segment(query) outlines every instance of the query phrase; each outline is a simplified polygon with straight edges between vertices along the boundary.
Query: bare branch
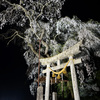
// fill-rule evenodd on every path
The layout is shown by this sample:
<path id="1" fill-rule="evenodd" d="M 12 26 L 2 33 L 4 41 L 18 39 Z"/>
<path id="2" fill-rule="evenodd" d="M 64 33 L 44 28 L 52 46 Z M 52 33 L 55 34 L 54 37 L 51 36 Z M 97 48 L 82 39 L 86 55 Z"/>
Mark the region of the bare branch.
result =
<path id="1" fill-rule="evenodd" d="M 26 39 L 17 33 L 16 35 L 22 39 L 24 39 L 24 40 Z"/>
<path id="2" fill-rule="evenodd" d="M 6 44 L 9 45 L 9 43 L 13 40 L 14 40 L 17 35 L 16 32 L 17 34 L 17 30 L 14 34 L 12 39 L 10 39 L 10 41 Z"/>
<path id="3" fill-rule="evenodd" d="M 43 13 L 44 8 L 47 6 L 49 6 L 47 5 L 51 2 L 50 1 L 48 2 L 44 5 L 43 6 L 41 10 L 41 13 L 37 16 L 35 20 L 37 20 Z"/>
<path id="4" fill-rule="evenodd" d="M 33 53 L 38 57 L 39 57 L 39 55 L 34 49 L 32 45 L 33 44 L 28 43 L 27 46 L 29 46 Z M 24 39 L 24 40 L 26 39 L 17 33 L 16 35 L 22 39 Z"/>
<path id="5" fill-rule="evenodd" d="M 15 4 L 13 4 L 10 2 L 6 0 L 5 1 L 5 2 L 12 6 L 15 6 Z"/>
<path id="6" fill-rule="evenodd" d="M 9 43 L 13 40 L 14 40 L 17 35 L 20 38 L 25 40 L 25 38 L 18 34 L 18 31 L 15 32 L 11 37 L 8 37 L 6 39 L 12 38 L 12 39 L 6 44 L 9 45 Z M 28 43 L 28 45 L 34 54 L 38 57 L 39 57 L 39 54 L 34 49 L 33 47 L 32 44 Z M 13 38 L 12 37 L 13 37 Z"/>
<path id="7" fill-rule="evenodd" d="M 24 1 L 20 0 L 20 5 L 23 3 L 23 2 Z"/>
<path id="8" fill-rule="evenodd" d="M 16 4 L 17 9 L 18 7 L 22 9 L 24 12 L 26 16 L 29 20 L 31 23 L 30 15 L 27 10 L 20 5 L 18 4 Z"/>
<path id="9" fill-rule="evenodd" d="M 9 39 L 13 37 L 16 33 L 15 33 L 9 37 L 6 37 L 5 35 L 1 34 L 0 34 L 3 38 L 4 37 L 4 39 Z"/>
<path id="10" fill-rule="evenodd" d="M 44 30 L 43 28 L 41 35 L 40 40 L 42 40 L 44 34 Z"/>
<path id="11" fill-rule="evenodd" d="M 31 23 L 32 21 L 30 17 L 32 15 L 29 14 L 27 10 L 20 5 L 16 4 L 17 6 L 16 5 L 17 9 L 19 6 L 24 12 L 27 18 L 29 19 L 31 29 L 34 33 L 34 30 Z M 38 35 L 35 33 L 36 37 L 39 39 L 40 39 Z M 38 26 L 40 27 L 39 24 Z M 38 23 L 37 22 L 37 24 L 38 24 Z"/>
<path id="12" fill-rule="evenodd" d="M 45 52 L 45 56 L 47 54 L 48 50 L 48 45 L 43 41 L 41 41 L 44 46 L 46 47 Z"/>
<path id="13" fill-rule="evenodd" d="M 44 34 L 44 28 L 42 31 L 40 41 L 41 39 L 42 41 L 42 44 L 46 47 L 45 51 L 45 55 L 49 56 L 47 54 L 49 46 L 48 48 L 48 46 L 46 42 L 45 43 L 42 39 Z"/>
<path id="14" fill-rule="evenodd" d="M 34 49 L 32 45 L 33 44 L 28 43 L 28 45 L 33 52 L 38 58 L 39 56 L 39 55 Z M 42 43 L 46 48 L 45 53 L 47 56 L 48 57 L 50 56 L 48 55 L 47 54 L 48 50 L 48 46 L 43 40 Z M 26 39 L 17 33 L 16 35 L 21 38 L 25 40 Z"/>
<path id="15" fill-rule="evenodd" d="M 39 54 L 35 51 L 32 45 L 32 44 L 29 43 L 28 45 L 35 55 L 39 58 Z"/>

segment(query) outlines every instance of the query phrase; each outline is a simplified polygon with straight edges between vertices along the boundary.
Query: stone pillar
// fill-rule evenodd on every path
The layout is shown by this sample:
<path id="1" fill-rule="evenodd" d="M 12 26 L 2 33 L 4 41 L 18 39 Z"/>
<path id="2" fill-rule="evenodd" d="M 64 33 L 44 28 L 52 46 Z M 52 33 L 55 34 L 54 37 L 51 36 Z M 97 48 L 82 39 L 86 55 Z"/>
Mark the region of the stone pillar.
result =
<path id="1" fill-rule="evenodd" d="M 41 86 L 40 85 L 37 89 L 37 100 L 43 100 L 43 87 Z"/>
<path id="2" fill-rule="evenodd" d="M 71 74 L 72 82 L 73 89 L 74 95 L 74 100 L 80 100 L 79 92 L 78 88 L 77 79 L 76 75 L 75 68 L 73 60 L 71 60 L 70 63 Z M 70 55 L 69 60 L 74 58 L 72 57 L 74 56 L 71 56 Z"/>
<path id="3" fill-rule="evenodd" d="M 54 92 L 52 94 L 52 100 L 57 100 L 57 94 L 58 93 Z"/>

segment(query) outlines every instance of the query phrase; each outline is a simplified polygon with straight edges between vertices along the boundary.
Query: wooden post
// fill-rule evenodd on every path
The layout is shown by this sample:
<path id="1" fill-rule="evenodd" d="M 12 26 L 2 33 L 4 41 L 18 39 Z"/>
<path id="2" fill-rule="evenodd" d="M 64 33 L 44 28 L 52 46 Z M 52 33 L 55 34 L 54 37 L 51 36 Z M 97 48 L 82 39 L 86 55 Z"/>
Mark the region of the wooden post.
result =
<path id="1" fill-rule="evenodd" d="M 54 92 L 52 94 L 52 100 L 57 100 L 57 94 L 58 93 Z"/>
<path id="2" fill-rule="evenodd" d="M 43 87 L 41 86 L 40 85 L 37 89 L 37 100 L 43 100 Z"/>
<path id="3" fill-rule="evenodd" d="M 72 79 L 72 83 L 74 95 L 74 99 L 76 100 L 80 100 L 79 92 L 78 87 L 76 74 L 73 60 L 71 60 L 70 63 L 71 75 Z M 73 59 L 73 56 L 70 56 L 69 59 Z"/>
<path id="4" fill-rule="evenodd" d="M 50 67 L 50 64 L 47 65 L 47 66 L 46 79 L 46 80 L 45 93 L 45 100 L 49 100 L 49 96 L 50 84 L 50 71 L 48 67 Z"/>

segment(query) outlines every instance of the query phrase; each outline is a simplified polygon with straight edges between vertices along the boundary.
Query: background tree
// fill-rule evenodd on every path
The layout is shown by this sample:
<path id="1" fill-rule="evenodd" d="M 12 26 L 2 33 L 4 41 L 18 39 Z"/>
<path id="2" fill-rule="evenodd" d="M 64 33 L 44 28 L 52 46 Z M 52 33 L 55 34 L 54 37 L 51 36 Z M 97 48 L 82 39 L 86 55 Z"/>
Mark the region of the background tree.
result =
<path id="1" fill-rule="evenodd" d="M 4 10 L 1 10 L 0 17 L 0 29 L 2 30 L 7 28 L 5 27 L 9 27 L 9 33 L 7 30 L 7 34 L 5 34 L 1 33 L 0 36 L 1 35 L 6 39 L 8 39 L 8 45 L 15 39 L 18 43 L 18 38 L 22 39 L 24 41 L 20 42 L 22 46 L 25 50 L 24 57 L 28 66 L 27 72 L 28 76 L 29 79 L 33 79 L 34 81 L 31 85 L 30 86 L 30 90 L 32 95 L 34 95 L 34 91 L 36 91 L 37 84 L 35 81 L 36 80 L 38 76 L 38 63 L 39 53 L 38 55 L 39 49 L 39 41 L 41 41 L 41 46 L 40 53 L 41 51 L 40 57 L 49 57 L 57 54 L 67 49 L 75 44 L 79 41 L 83 39 L 84 41 L 83 45 L 81 48 L 82 52 L 80 55 L 76 55 L 75 58 L 81 57 L 83 62 L 82 64 L 76 66 L 78 76 L 79 80 L 79 84 L 80 94 L 82 97 L 87 96 L 87 92 L 88 92 L 90 97 L 91 96 L 97 94 L 100 89 L 99 89 L 98 85 L 95 80 L 96 80 L 96 75 L 95 73 L 97 69 L 100 70 L 99 66 L 98 59 L 95 62 L 95 58 L 99 57 L 100 59 L 100 24 L 96 22 L 92 21 L 86 22 L 88 23 L 81 22 L 78 18 L 74 17 L 71 19 L 67 17 L 63 18 L 59 18 L 62 16 L 61 15 L 60 9 L 61 10 L 65 0 L 18 0 L 20 1 L 16 0 L 15 1 L 11 0 L 1 0 L 0 3 Z M 40 76 L 44 75 L 41 73 L 45 66 L 41 66 L 40 69 Z"/>

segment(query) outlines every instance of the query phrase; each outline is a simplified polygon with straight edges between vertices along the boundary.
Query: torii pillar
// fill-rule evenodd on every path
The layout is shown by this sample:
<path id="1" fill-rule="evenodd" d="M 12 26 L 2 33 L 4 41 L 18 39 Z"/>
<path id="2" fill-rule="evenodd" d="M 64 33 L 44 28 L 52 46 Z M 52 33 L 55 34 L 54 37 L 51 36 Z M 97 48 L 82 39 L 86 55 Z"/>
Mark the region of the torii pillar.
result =
<path id="1" fill-rule="evenodd" d="M 50 69 L 49 71 L 50 64 L 47 65 L 46 80 L 45 93 L 45 100 L 49 100 L 50 87 Z"/>
<path id="2" fill-rule="evenodd" d="M 74 63 L 74 61 L 72 60 L 70 62 L 70 64 L 71 76 L 73 89 L 74 97 L 75 100 L 80 100 L 79 92 L 78 87 L 77 79 L 76 74 Z M 73 56 L 69 56 L 69 61 L 71 59 L 73 59 Z"/>

